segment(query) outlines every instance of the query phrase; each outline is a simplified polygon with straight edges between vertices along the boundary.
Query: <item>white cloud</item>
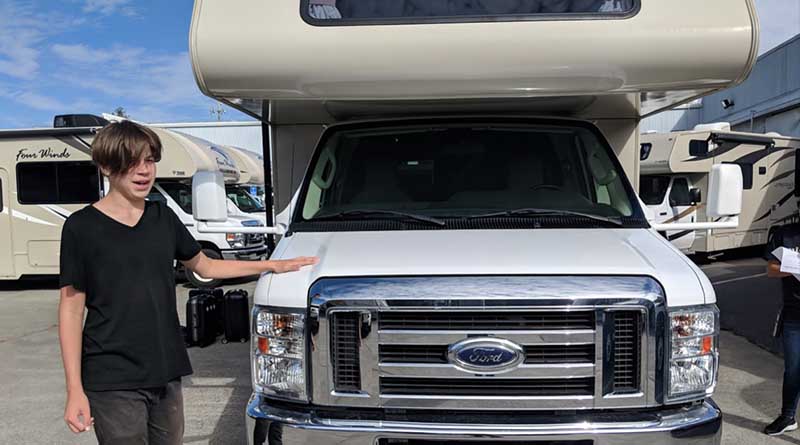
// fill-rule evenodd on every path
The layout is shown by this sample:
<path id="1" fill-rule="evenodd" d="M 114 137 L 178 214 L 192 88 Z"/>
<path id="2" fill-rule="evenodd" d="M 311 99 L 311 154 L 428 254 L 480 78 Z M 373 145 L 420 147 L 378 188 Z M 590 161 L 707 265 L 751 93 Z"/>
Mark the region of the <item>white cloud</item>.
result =
<path id="1" fill-rule="evenodd" d="M 188 53 L 159 53 L 142 48 L 118 45 L 107 48 L 98 48 L 83 44 L 55 44 L 50 47 L 52 52 L 64 65 L 64 71 L 52 74 L 63 84 L 101 94 L 105 99 L 124 107 L 136 119 L 155 121 L 174 120 L 198 114 L 199 109 L 206 113 L 210 102 L 199 91 L 195 82 Z"/>
<path id="2" fill-rule="evenodd" d="M 133 7 L 127 5 L 132 1 L 130 0 L 86 0 L 83 9 L 84 12 L 89 13 L 99 13 L 105 15 L 109 15 L 119 11 L 122 15 L 133 16 L 137 15 L 137 13 Z"/>
<path id="3" fill-rule="evenodd" d="M 84 22 L 84 18 L 71 18 L 54 11 L 43 8 L 38 8 L 31 3 L 26 3 L 13 0 L 0 0 L 0 74 L 24 80 L 31 80 L 37 77 L 40 65 L 41 48 L 48 38 Z"/>
<path id="4" fill-rule="evenodd" d="M 64 112 L 68 109 L 64 103 L 58 99 L 50 96 L 43 95 L 33 91 L 27 90 L 19 90 L 0 86 L 0 97 L 4 98 L 37 110 L 52 112 Z"/>

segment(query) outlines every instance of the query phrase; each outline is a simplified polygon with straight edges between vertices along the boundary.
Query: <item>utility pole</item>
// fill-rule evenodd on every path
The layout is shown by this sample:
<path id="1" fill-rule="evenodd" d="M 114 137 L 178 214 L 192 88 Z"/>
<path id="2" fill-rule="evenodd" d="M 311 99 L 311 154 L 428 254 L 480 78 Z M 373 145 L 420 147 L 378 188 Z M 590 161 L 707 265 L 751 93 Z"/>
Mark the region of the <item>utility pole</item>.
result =
<path id="1" fill-rule="evenodd" d="M 225 109 L 221 106 L 222 105 L 218 103 L 216 104 L 210 108 L 210 112 L 211 116 L 216 115 L 216 119 L 217 121 L 221 121 L 222 120 L 222 116 L 225 112 Z"/>

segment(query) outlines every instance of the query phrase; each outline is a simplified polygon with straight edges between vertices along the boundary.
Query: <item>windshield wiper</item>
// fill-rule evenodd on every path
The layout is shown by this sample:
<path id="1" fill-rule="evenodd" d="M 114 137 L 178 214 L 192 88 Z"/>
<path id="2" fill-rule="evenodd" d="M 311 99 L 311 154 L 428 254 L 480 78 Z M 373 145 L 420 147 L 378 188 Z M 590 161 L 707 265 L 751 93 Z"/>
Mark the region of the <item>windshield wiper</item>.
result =
<path id="1" fill-rule="evenodd" d="M 310 219 L 313 221 L 320 220 L 342 219 L 351 216 L 387 216 L 392 217 L 395 219 L 410 219 L 415 221 L 428 223 L 440 226 L 446 225 L 446 223 L 439 219 L 423 215 L 389 210 L 363 209 L 355 209 L 340 212 L 328 215 L 318 216 Z"/>
<path id="2" fill-rule="evenodd" d="M 619 220 L 613 218 L 579 212 L 564 210 L 529 208 L 522 208 L 511 210 L 473 215 L 464 218 L 469 220 L 476 219 L 499 217 L 518 216 L 526 217 L 527 216 L 535 217 L 542 216 L 573 216 L 590 219 L 596 221 L 605 223 L 620 227 L 625 225 Z"/>

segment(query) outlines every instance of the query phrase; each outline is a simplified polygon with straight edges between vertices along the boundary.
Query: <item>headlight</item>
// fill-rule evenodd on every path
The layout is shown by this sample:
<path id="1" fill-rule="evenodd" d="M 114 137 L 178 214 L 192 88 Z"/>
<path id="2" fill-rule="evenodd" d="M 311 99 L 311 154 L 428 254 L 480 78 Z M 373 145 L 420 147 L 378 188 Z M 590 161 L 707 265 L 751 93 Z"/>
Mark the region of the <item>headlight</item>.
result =
<path id="1" fill-rule="evenodd" d="M 305 315 L 301 313 L 285 312 L 256 306 L 254 320 L 255 341 L 253 343 L 253 377 L 255 390 L 264 394 L 285 399 L 307 401 L 307 395 L 305 377 Z"/>
<path id="2" fill-rule="evenodd" d="M 712 393 L 717 380 L 718 354 L 719 312 L 715 305 L 704 307 L 678 310 L 670 313 L 670 329 L 671 341 L 669 367 L 667 402 L 673 402 L 685 401 L 704 397 Z"/>
<path id="3" fill-rule="evenodd" d="M 226 240 L 230 246 L 230 247 L 235 248 L 245 248 L 245 235 L 241 233 L 226 233 Z"/>

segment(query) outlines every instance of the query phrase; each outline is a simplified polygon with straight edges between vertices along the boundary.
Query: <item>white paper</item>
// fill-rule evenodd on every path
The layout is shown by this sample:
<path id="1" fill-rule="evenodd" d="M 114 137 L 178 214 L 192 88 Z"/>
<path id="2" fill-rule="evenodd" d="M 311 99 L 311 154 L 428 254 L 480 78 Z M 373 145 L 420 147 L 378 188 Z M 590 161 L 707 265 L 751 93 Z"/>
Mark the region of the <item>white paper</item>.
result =
<path id="1" fill-rule="evenodd" d="M 784 273 L 791 273 L 796 279 L 800 280 L 800 253 L 784 247 L 779 247 L 771 253 L 780 260 L 780 271 Z"/>

